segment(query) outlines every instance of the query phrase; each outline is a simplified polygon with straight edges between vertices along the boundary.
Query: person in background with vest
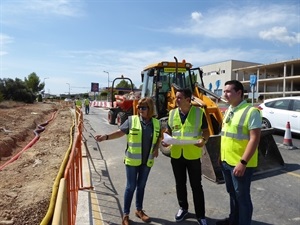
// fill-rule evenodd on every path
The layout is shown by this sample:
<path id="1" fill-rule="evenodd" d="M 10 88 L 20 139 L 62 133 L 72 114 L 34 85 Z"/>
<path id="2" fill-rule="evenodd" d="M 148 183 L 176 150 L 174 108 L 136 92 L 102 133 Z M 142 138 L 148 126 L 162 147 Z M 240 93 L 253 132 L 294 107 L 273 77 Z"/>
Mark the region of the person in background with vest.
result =
<path id="1" fill-rule="evenodd" d="M 250 225 L 252 219 L 253 207 L 251 199 L 250 190 L 251 181 L 254 170 L 258 163 L 258 145 L 260 140 L 262 121 L 259 110 L 246 102 L 243 98 L 244 94 L 244 87 L 238 80 L 230 80 L 225 83 L 224 93 L 224 97 L 230 105 L 225 113 L 222 125 L 221 138 L 221 165 L 227 192 L 229 193 L 230 201 L 230 211 L 229 218 L 217 221 L 215 225 Z"/>
<path id="2" fill-rule="evenodd" d="M 136 189 L 136 208 L 135 215 L 140 218 L 144 222 L 149 222 L 151 221 L 150 217 L 146 215 L 143 209 L 143 205 L 144 193 L 149 173 L 154 163 L 154 157 L 158 157 L 158 151 L 161 133 L 159 120 L 153 117 L 154 115 L 154 104 L 152 98 L 143 98 L 138 101 L 138 107 L 139 115 L 129 116 L 127 120 L 120 126 L 118 130 L 110 134 L 100 135 L 95 136 L 96 141 L 112 140 L 123 136 L 127 133 L 127 147 L 124 161 L 126 170 L 127 182 L 124 197 L 124 203 L 122 225 L 130 225 L 129 217 L 130 209 L 134 193 Z"/>
<path id="3" fill-rule="evenodd" d="M 80 99 L 79 98 L 78 96 L 75 101 L 75 107 L 78 107 L 80 110 L 82 107 L 82 103 Z"/>
<path id="4" fill-rule="evenodd" d="M 204 194 L 202 186 L 202 178 L 201 165 L 202 149 L 209 137 L 209 132 L 206 117 L 203 109 L 191 105 L 192 93 L 190 89 L 179 89 L 176 93 L 176 103 L 178 107 L 169 112 L 168 125 L 167 133 L 171 135 L 174 138 L 180 140 L 194 140 L 196 144 L 176 145 L 172 145 L 170 150 L 171 158 L 171 163 L 175 179 L 177 198 L 180 208 L 175 217 L 176 222 L 180 222 L 187 216 L 189 207 L 187 196 L 187 188 L 186 184 L 187 180 L 187 174 L 188 172 L 191 187 L 192 189 L 195 212 L 198 224 L 201 225 L 206 225 L 205 212 L 205 203 Z M 162 146 L 167 147 L 168 145 L 162 141 Z"/>
<path id="5" fill-rule="evenodd" d="M 89 114 L 90 105 L 90 101 L 89 98 L 86 98 L 84 101 L 85 110 L 85 114 Z"/>

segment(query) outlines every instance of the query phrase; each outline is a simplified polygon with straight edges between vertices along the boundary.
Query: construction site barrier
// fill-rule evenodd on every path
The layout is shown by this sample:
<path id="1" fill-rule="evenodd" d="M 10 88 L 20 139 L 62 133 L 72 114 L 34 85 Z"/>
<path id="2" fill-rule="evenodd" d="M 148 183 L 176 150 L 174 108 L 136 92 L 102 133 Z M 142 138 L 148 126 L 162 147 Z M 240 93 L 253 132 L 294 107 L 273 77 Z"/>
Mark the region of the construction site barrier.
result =
<path id="1" fill-rule="evenodd" d="M 86 188 L 83 187 L 82 166 L 82 142 L 83 120 L 83 113 L 79 107 L 75 107 L 75 119 L 76 125 L 74 142 L 71 143 L 71 150 L 68 155 L 68 159 L 67 164 L 64 168 L 64 176 L 60 178 L 55 207 L 52 220 L 52 225 L 74 225 L 76 221 L 76 215 L 78 199 L 78 190 Z"/>
<path id="2" fill-rule="evenodd" d="M 92 101 L 90 104 L 91 107 L 95 107 L 106 108 L 110 108 L 112 107 L 112 103 L 107 101 Z"/>
<path id="3" fill-rule="evenodd" d="M 254 174 L 255 175 L 272 171 L 282 169 L 284 166 L 284 161 L 281 155 L 277 145 L 273 137 L 274 129 L 270 128 L 271 129 L 262 129 L 261 136 L 258 148 L 258 165 Z M 213 135 L 209 137 L 209 138 L 204 149 L 204 153 L 202 159 L 202 172 L 204 176 L 208 179 L 217 183 L 224 183 L 224 180 L 221 168 L 220 161 L 220 157 L 221 135 Z"/>

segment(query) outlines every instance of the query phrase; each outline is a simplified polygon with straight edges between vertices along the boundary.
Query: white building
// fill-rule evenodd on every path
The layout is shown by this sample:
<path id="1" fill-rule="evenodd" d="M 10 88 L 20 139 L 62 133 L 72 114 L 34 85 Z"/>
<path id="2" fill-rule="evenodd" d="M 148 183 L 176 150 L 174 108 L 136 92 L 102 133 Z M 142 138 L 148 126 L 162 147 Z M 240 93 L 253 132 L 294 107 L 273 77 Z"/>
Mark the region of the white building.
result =
<path id="1" fill-rule="evenodd" d="M 254 91 L 254 97 L 262 96 L 264 98 L 282 97 L 285 96 L 295 96 L 300 95 L 300 59 L 294 59 L 296 60 L 291 60 L 267 64 L 263 64 L 234 60 L 230 60 L 213 64 L 202 66 L 201 67 L 203 71 L 203 80 L 206 87 L 215 93 L 221 96 L 223 92 L 223 88 L 226 81 L 235 79 L 240 81 L 244 84 L 246 97 L 252 97 L 252 92 L 250 84 L 250 76 L 254 75 L 257 79 Z"/>

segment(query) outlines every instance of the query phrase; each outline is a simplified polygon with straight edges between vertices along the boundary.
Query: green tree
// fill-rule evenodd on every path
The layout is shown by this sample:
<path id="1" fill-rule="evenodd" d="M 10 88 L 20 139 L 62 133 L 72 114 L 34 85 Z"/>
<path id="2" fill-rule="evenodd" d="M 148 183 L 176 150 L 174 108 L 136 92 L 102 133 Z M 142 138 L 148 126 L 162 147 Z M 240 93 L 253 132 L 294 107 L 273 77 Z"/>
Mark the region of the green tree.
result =
<path id="1" fill-rule="evenodd" d="M 34 72 L 29 75 L 28 74 L 28 78 L 25 78 L 25 83 L 28 88 L 34 93 L 36 94 L 40 92 L 40 91 L 44 89 L 45 85 L 45 82 L 41 83 L 39 78 L 36 74 L 35 72 Z"/>
<path id="2" fill-rule="evenodd" d="M 116 88 L 126 88 L 131 89 L 131 84 L 126 80 L 123 80 L 121 81 L 120 82 L 117 86 L 116 84 Z M 133 83 L 133 88 L 135 88 L 135 86 Z"/>
<path id="3" fill-rule="evenodd" d="M 3 95 L 0 90 L 0 101 L 1 103 L 4 99 Z"/>
<path id="4" fill-rule="evenodd" d="M 0 90 L 3 96 L 4 100 L 8 100 L 19 101 L 29 103 L 33 103 L 35 99 L 36 98 L 34 94 L 25 84 L 25 82 L 18 78 L 17 78 L 14 80 L 10 78 L 6 78 L 2 80 L 0 78 Z"/>

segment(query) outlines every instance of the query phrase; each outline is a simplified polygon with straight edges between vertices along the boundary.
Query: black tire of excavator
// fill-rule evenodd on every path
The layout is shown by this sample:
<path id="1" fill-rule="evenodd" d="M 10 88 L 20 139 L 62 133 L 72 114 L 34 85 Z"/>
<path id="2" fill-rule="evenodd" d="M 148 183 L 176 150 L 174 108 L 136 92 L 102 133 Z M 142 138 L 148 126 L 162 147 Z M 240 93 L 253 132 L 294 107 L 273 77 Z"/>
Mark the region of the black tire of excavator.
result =
<path id="1" fill-rule="evenodd" d="M 116 114 L 113 110 L 109 110 L 108 115 L 108 120 L 109 124 L 110 124 L 114 125 L 116 120 L 117 115 Z"/>
<path id="2" fill-rule="evenodd" d="M 120 126 L 127 120 L 128 116 L 129 115 L 125 112 L 121 112 L 123 111 L 119 112 L 118 111 L 117 118 L 117 125 Z"/>

